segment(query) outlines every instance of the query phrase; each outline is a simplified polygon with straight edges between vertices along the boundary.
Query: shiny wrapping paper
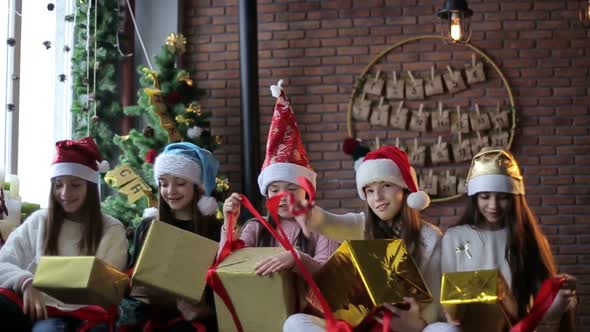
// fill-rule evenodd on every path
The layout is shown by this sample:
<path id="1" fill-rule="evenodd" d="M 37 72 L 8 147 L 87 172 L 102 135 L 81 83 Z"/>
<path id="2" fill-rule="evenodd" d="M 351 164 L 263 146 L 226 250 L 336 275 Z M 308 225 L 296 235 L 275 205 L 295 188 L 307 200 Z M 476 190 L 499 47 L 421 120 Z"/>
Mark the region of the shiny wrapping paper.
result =
<path id="1" fill-rule="evenodd" d="M 128 290 L 130 281 L 127 275 L 110 266 L 93 256 L 42 256 L 35 273 L 32 286 L 37 289 L 67 304 L 92 305 L 99 305 L 103 306 L 118 305 L 121 300 Z"/>
<path id="2" fill-rule="evenodd" d="M 200 301 L 206 284 L 206 272 L 213 262 L 216 256 L 218 248 L 218 243 L 209 239 L 162 222 L 154 221 L 147 234 L 132 276 L 132 296 L 146 299 L 151 303 L 156 303 L 162 306 L 175 308 L 177 299 L 181 298 L 195 303 Z"/>
<path id="3" fill-rule="evenodd" d="M 496 331 L 509 327 L 516 312 L 516 303 L 505 280 L 498 269 L 476 271 L 443 273 L 441 284 L 441 296 L 440 301 L 448 315 L 454 320 L 461 322 L 464 331 L 475 331 L 484 326 L 497 325 Z"/>
<path id="4" fill-rule="evenodd" d="M 298 288 L 296 275 L 292 272 L 284 271 L 263 277 L 255 274 L 254 267 L 257 263 L 265 258 L 284 252 L 284 248 L 274 247 L 261 247 L 259 248 L 245 248 L 235 251 L 220 264 L 217 270 L 218 275 L 229 295 L 243 328 L 243 332 L 281 331 L 284 323 L 288 316 L 296 312 Z M 221 298 L 216 293 L 215 303 L 219 332 L 237 331 L 230 313 Z"/>
<path id="5" fill-rule="evenodd" d="M 344 242 L 336 251 L 314 278 L 337 319 L 343 319 L 353 326 L 357 326 L 377 307 L 385 303 L 402 303 L 404 297 L 413 297 L 420 302 L 432 302 L 432 296 L 423 279 L 412 257 L 408 252 L 403 240 L 355 240 Z M 309 302 L 319 309 L 317 302 L 310 294 Z"/>

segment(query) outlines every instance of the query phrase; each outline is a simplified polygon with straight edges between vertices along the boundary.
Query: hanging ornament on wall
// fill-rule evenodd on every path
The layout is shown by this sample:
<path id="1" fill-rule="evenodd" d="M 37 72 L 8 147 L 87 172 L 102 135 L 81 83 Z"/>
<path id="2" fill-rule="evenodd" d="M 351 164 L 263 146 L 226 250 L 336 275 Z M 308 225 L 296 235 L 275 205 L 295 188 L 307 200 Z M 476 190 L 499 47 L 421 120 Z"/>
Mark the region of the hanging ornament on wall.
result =
<path id="1" fill-rule="evenodd" d="M 43 44 L 47 50 L 51 48 L 51 46 L 52 46 L 50 41 L 45 41 L 41 44 Z"/>
<path id="2" fill-rule="evenodd" d="M 72 14 L 68 14 L 70 15 L 66 15 L 64 18 L 65 21 L 68 22 L 73 22 L 74 20 L 74 15 Z"/>
<path id="3" fill-rule="evenodd" d="M 47 8 L 49 11 L 53 11 L 55 9 L 55 5 L 53 3 L 49 3 L 47 6 Z"/>
<path id="4" fill-rule="evenodd" d="M 473 14 L 473 11 L 469 8 L 466 0 L 445 0 L 442 8 L 436 15 L 441 19 L 441 23 L 446 22 L 446 26 L 442 26 L 442 32 L 448 39 L 450 41 L 454 43 L 468 43 L 471 37 L 471 31 L 470 18 Z"/>
<path id="5" fill-rule="evenodd" d="M 7 44 L 12 47 L 16 45 L 16 39 L 14 38 L 8 38 L 7 40 Z"/>
<path id="6" fill-rule="evenodd" d="M 69 46 L 67 45 L 65 45 L 63 49 L 64 52 L 69 52 L 71 50 Z"/>
<path id="7" fill-rule="evenodd" d="M 60 74 L 59 73 L 58 78 L 60 82 L 65 82 L 67 78 L 65 74 Z"/>

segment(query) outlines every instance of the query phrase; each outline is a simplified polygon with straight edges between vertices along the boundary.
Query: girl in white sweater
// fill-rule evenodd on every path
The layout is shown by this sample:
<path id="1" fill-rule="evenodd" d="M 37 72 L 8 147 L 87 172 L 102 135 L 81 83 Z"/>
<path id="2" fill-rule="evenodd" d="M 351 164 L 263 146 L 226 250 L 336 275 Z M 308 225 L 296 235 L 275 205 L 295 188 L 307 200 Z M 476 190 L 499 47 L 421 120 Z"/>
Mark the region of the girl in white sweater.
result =
<path id="1" fill-rule="evenodd" d="M 388 305 L 384 306 L 393 312 L 394 316 L 390 327 L 390 331 L 453 331 L 454 327 L 444 323 L 434 323 L 445 319 L 439 303 L 440 281 L 440 242 L 442 234 L 438 228 L 420 218 L 419 211 L 427 207 L 430 202 L 428 195 L 418 189 L 415 171 L 410 165 L 406 154 L 397 148 L 390 146 L 385 146 L 367 154 L 358 168 L 356 175 L 356 183 L 359 196 L 368 203 L 366 213 L 350 213 L 343 215 L 330 214 L 316 207 L 312 212 L 309 225 L 302 224 L 302 227 L 318 232 L 337 241 L 365 239 L 391 239 L 399 238 L 403 239 L 417 264 L 435 300 L 429 304 L 419 304 L 412 298 L 406 298 L 410 310 L 404 310 Z M 284 326 L 285 332 L 302 331 L 325 331 L 325 322 L 317 317 L 304 314 L 297 314 L 288 318 Z"/>
<path id="2" fill-rule="evenodd" d="M 456 272 L 489 269 L 499 269 L 510 287 L 517 303 L 511 309 L 510 314 L 520 319 L 527 314 L 534 297 L 545 279 L 556 275 L 556 270 L 548 241 L 542 233 L 535 216 L 526 201 L 523 179 L 516 161 L 508 151 L 498 148 L 484 148 L 473 159 L 467 179 L 468 200 L 466 210 L 458 225 L 449 229 L 444 235 L 442 243 L 442 272 Z M 573 327 L 573 316 L 565 315 L 568 310 L 573 312 L 576 305 L 575 291 L 562 288 L 544 318 L 545 322 L 560 322 L 560 331 L 570 331 Z M 454 324 L 462 325 L 464 331 L 497 332 L 506 330 L 504 318 L 473 314 L 478 318 Z M 573 277 L 568 276 L 568 286 L 574 289 L 575 281 Z"/>
<path id="3" fill-rule="evenodd" d="M 99 163 L 102 159 L 95 143 L 90 137 L 76 141 L 67 140 L 56 143 L 57 155 L 50 168 L 51 180 L 51 188 L 48 208 L 35 212 L 21 225 L 10 234 L 5 245 L 0 250 L 0 286 L 4 291 L 13 292 L 24 301 L 22 309 L 4 295 L 0 295 L 0 319 L 3 330 L 10 331 L 57 331 L 65 328 L 74 329 L 83 322 L 71 317 L 47 317 L 47 305 L 66 311 L 76 310 L 81 306 L 68 305 L 37 290 L 31 286 L 38 262 L 41 256 L 75 256 L 84 255 L 95 256 L 121 271 L 126 265 L 128 243 L 123 225 L 116 219 L 101 213 L 98 187 L 99 169 L 103 172 L 109 163 Z"/>

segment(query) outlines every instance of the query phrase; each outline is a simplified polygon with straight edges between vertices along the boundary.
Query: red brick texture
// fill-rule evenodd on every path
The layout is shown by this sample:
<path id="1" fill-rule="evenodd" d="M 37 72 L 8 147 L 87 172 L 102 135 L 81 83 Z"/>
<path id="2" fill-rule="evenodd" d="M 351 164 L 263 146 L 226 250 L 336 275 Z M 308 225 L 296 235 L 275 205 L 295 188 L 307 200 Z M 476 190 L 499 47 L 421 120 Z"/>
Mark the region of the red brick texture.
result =
<path id="1" fill-rule="evenodd" d="M 501 68 L 513 89 L 517 108 L 518 125 L 512 150 L 520 162 L 526 181 L 527 199 L 537 215 L 551 244 L 561 271 L 576 275 L 579 281 L 578 292 L 581 296 L 578 318 L 579 331 L 590 325 L 590 107 L 590 29 L 578 23 L 578 7 L 583 1 L 472 1 L 468 3 L 474 11 L 472 44 L 486 52 Z M 264 145 L 274 102 L 267 87 L 284 78 L 287 93 L 290 97 L 313 165 L 318 174 L 319 204 L 329 210 L 342 211 L 362 209 L 363 203 L 357 198 L 351 159 L 341 151 L 342 141 L 347 135 L 347 108 L 355 80 L 374 57 L 386 48 L 407 37 L 439 33 L 435 16 L 443 1 L 389 0 L 284 1 L 258 0 L 259 81 L 262 149 Z M 217 154 L 233 188 L 240 189 L 240 129 L 238 9 L 236 0 L 185 0 L 183 33 L 188 39 L 188 51 L 184 61 L 195 72 L 198 86 L 207 90 L 207 96 L 203 102 L 204 109 L 213 113 L 214 134 L 223 135 L 225 142 Z M 462 48 L 435 41 L 419 41 L 391 52 L 384 60 L 383 70 L 408 69 L 427 74 L 432 64 L 442 69 L 447 63 L 457 67 L 469 62 L 471 53 Z M 507 101 L 506 92 L 496 73 L 487 66 L 488 82 L 454 97 L 447 94 L 443 99 L 454 105 L 468 106 L 474 104 L 493 106 L 497 100 Z M 453 224 L 461 213 L 464 200 L 460 199 L 447 203 L 435 203 L 423 213 L 428 220 L 444 229 Z M 399 132 L 361 122 L 354 125 L 356 136 L 371 140 L 377 136 L 390 144 Z"/>

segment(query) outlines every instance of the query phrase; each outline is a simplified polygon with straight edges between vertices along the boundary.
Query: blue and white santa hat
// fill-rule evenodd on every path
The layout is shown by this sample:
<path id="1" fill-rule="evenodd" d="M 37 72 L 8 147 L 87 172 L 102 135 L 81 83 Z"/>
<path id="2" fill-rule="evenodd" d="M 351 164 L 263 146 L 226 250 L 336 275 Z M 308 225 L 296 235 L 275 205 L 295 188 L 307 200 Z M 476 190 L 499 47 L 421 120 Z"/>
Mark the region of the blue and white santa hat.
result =
<path id="1" fill-rule="evenodd" d="M 205 215 L 211 215 L 215 214 L 218 208 L 217 201 L 211 195 L 216 185 L 216 178 L 219 167 L 219 162 L 210 151 L 188 142 L 181 142 L 168 144 L 163 151 L 157 157 L 154 164 L 154 173 L 155 181 L 159 184 L 159 176 L 167 174 L 188 180 L 200 187 L 204 192 L 198 203 L 199 210 Z"/>

